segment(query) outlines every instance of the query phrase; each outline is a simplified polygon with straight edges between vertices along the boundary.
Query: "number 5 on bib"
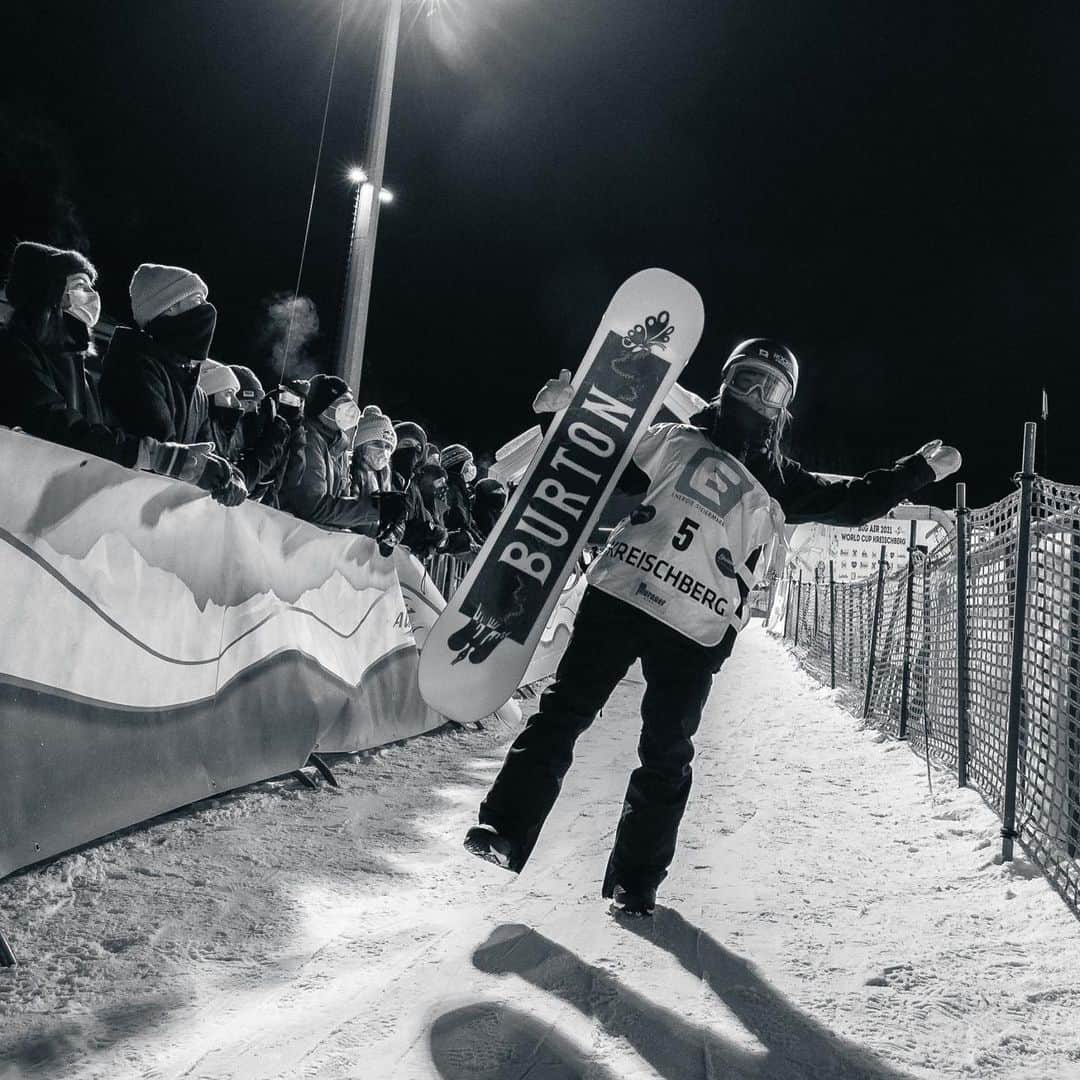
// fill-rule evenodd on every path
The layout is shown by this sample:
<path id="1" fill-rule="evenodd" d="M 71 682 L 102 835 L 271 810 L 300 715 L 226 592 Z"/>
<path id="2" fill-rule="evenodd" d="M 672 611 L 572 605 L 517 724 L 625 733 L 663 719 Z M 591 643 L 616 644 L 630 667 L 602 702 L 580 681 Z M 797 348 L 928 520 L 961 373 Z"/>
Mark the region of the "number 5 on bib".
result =
<path id="1" fill-rule="evenodd" d="M 466 723 L 490 714 L 511 697 L 526 669 L 561 590 L 616 483 L 638 443 L 700 340 L 704 315 L 702 300 L 692 285 L 664 269 L 646 269 L 630 277 L 614 295 L 573 379 L 574 396 L 569 407 L 556 415 L 519 486 L 465 578 L 430 631 L 421 654 L 419 680 L 421 693 L 430 706 L 451 719 Z"/>

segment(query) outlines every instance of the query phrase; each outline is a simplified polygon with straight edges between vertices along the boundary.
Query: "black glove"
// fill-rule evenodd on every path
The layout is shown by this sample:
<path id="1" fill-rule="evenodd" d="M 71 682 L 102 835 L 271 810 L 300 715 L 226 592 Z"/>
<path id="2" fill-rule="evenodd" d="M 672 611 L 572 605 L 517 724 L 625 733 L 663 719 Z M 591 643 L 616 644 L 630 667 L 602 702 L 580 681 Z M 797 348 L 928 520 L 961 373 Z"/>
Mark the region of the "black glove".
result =
<path id="1" fill-rule="evenodd" d="M 223 505 L 232 507 L 241 503 L 248 497 L 247 487 L 239 470 L 224 458 L 212 454 L 207 457 L 205 466 L 199 478 L 195 480 L 196 486 L 210 493 L 214 499 Z"/>
<path id="2" fill-rule="evenodd" d="M 389 555 L 396 544 L 400 542 L 404 534 L 407 508 L 407 497 L 404 492 L 391 491 L 374 493 L 370 496 L 378 506 L 380 517 L 376 535 L 381 553 L 385 556 Z"/>
<path id="3" fill-rule="evenodd" d="M 468 553 L 472 547 L 471 541 L 467 533 L 463 531 L 456 531 L 449 535 L 449 536 L 441 550 L 447 554 L 456 555 Z"/>

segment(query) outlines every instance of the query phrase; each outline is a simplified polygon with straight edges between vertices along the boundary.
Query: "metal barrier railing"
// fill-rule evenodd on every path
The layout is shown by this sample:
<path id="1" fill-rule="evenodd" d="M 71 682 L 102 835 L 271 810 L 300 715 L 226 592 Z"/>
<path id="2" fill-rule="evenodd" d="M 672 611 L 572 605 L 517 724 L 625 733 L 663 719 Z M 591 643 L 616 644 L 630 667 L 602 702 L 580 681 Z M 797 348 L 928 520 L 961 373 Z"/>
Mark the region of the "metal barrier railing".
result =
<path id="1" fill-rule="evenodd" d="M 1026 426 L 1020 489 L 987 508 L 967 510 L 964 485 L 957 485 L 957 529 L 929 553 L 916 549 L 913 530 L 908 568 L 886 575 L 883 547 L 877 576 L 859 582 L 833 582 L 832 572 L 790 577 L 783 631 L 801 664 L 819 680 L 842 690 L 842 701 L 876 727 L 908 742 L 916 753 L 939 764 L 954 770 L 959 784 L 973 786 L 1002 820 L 1002 859 L 1010 859 L 1017 839 L 1076 914 L 1080 915 L 1080 487 L 1052 482 L 1033 473 L 1035 424 Z"/>

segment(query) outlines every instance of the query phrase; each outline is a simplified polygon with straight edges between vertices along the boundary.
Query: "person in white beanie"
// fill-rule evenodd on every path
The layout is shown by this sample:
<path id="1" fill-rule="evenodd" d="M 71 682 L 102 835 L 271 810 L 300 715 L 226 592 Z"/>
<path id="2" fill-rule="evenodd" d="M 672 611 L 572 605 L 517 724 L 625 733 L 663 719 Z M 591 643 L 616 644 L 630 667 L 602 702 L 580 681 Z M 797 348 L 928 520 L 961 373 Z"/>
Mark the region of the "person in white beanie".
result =
<path id="1" fill-rule="evenodd" d="M 229 366 L 208 358 L 202 363 L 198 377 L 198 386 L 206 394 L 208 401 L 209 427 L 217 452 L 231 461 L 239 448 L 237 437 L 239 423 L 243 414 L 238 398 L 240 387 L 239 380 Z"/>
<path id="2" fill-rule="evenodd" d="M 199 377 L 199 386 L 209 397 L 210 426 L 218 453 L 229 461 L 240 473 L 250 497 L 257 501 L 274 502 L 293 428 L 286 420 L 276 414 L 274 399 L 266 397 L 255 374 L 245 367 L 224 365 L 209 358 L 203 362 Z M 249 401 L 252 407 L 244 408 Z"/>
<path id="3" fill-rule="evenodd" d="M 100 388 L 104 407 L 111 418 L 126 430 L 164 442 L 214 446 L 207 394 L 199 385 L 200 368 L 207 355 L 216 324 L 217 310 L 207 301 L 208 287 L 199 275 L 179 267 L 143 264 L 134 272 L 129 289 L 137 329 L 122 326 L 115 331 L 105 358 Z M 214 496 L 230 506 L 244 500 L 247 494 L 240 476 L 230 469 Z"/>
<path id="4" fill-rule="evenodd" d="M 354 496 L 369 495 L 373 493 L 391 491 L 394 485 L 390 464 L 392 455 L 397 445 L 397 436 L 391 420 L 375 405 L 367 405 L 361 414 L 357 424 L 352 453 L 351 470 Z"/>
<path id="5" fill-rule="evenodd" d="M 115 332 L 104 361 L 101 389 L 105 407 L 128 430 L 162 439 L 185 442 L 204 441 L 210 437 L 207 394 L 197 385 L 202 362 L 206 359 L 216 323 L 216 309 L 207 301 L 208 287 L 199 275 L 178 267 L 143 264 L 134 272 L 129 289 L 137 329 L 122 327 Z"/>
<path id="6" fill-rule="evenodd" d="M 189 482 L 208 491 L 231 495 L 229 464 L 212 453 L 210 444 L 183 445 L 130 430 L 106 413 L 94 381 L 86 372 L 85 359 L 94 352 L 90 332 L 100 316 L 101 301 L 95 288 L 97 271 L 82 254 L 32 242 L 17 244 L 10 265 L 6 293 L 15 311 L 0 335 L 0 361 L 6 373 L 7 393 L 0 398 L 0 423 L 25 430 L 29 434 L 132 468 L 145 470 Z"/>

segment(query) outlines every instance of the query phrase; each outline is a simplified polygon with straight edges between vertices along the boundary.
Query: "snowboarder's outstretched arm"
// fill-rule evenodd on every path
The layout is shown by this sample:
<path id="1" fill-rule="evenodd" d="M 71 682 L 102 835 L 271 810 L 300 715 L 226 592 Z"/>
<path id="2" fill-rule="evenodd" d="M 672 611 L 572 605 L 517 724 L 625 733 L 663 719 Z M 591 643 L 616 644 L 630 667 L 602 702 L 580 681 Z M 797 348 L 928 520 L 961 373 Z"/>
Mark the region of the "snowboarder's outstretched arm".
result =
<path id="1" fill-rule="evenodd" d="M 873 470 L 861 477 L 846 479 L 829 479 L 807 470 L 796 461 L 785 459 L 782 476 L 774 470 L 763 480 L 767 490 L 781 504 L 788 524 L 811 522 L 838 525 L 860 525 L 882 516 L 926 485 L 951 474 L 960 466 L 960 452 L 934 441 L 890 467 Z"/>

